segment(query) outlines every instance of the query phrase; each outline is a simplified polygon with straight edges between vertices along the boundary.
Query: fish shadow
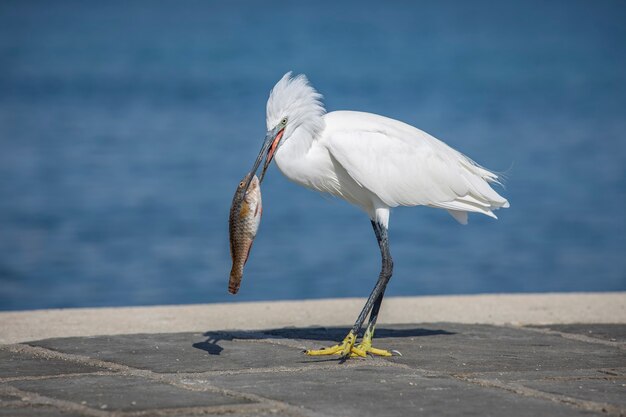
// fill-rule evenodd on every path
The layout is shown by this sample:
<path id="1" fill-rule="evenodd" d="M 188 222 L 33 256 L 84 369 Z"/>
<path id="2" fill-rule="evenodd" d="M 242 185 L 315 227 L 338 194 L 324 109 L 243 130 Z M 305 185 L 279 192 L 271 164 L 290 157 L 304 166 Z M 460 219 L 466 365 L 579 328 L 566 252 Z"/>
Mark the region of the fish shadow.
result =
<path id="1" fill-rule="evenodd" d="M 219 343 L 222 341 L 231 341 L 235 339 L 246 340 L 283 339 L 299 340 L 322 341 L 338 341 L 342 340 L 351 328 L 347 327 L 308 327 L 304 328 L 284 328 L 250 331 L 212 331 L 206 332 L 202 335 L 208 338 L 204 341 L 195 343 L 191 347 L 205 351 L 211 355 L 219 355 L 225 350 Z M 453 335 L 457 333 L 439 329 L 411 328 L 394 328 L 378 327 L 375 333 L 375 339 L 396 338 L 406 338 L 423 337 L 445 335 Z"/>

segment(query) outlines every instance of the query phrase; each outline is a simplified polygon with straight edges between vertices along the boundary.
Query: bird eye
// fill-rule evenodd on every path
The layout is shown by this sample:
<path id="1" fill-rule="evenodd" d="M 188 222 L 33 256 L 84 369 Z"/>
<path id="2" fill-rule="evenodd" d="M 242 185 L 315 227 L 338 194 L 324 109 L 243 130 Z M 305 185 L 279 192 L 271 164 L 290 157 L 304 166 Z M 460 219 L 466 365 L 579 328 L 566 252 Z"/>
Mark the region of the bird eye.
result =
<path id="1" fill-rule="evenodd" d="M 286 125 L 287 123 L 287 119 L 286 117 L 281 120 L 281 125 Z"/>

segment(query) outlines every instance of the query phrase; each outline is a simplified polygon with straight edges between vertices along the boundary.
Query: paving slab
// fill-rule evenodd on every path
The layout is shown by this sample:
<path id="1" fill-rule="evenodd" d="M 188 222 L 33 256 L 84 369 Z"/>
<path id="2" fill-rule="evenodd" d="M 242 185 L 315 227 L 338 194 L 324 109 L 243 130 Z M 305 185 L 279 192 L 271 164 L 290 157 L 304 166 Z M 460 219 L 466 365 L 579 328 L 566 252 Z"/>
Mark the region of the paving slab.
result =
<path id="1" fill-rule="evenodd" d="M 535 378 L 516 382 L 526 387 L 538 390 L 543 392 L 566 396 L 583 400 L 617 405 L 620 406 L 626 406 L 626 379 L 617 380 L 587 379 L 563 379 Z"/>
<path id="2" fill-rule="evenodd" d="M 67 361 L 60 359 L 40 357 L 30 355 L 23 353 L 16 353 L 5 350 L 0 350 L 0 378 L 32 376 L 46 376 L 66 374 L 87 373 L 100 371 L 102 369 L 96 367 Z"/>
<path id="3" fill-rule="evenodd" d="M 541 328 L 560 332 L 580 335 L 615 342 L 626 343 L 626 326 L 618 324 L 572 324 L 562 325 L 554 324 L 556 325 L 532 326 L 527 326 L 533 328 Z"/>
<path id="4" fill-rule="evenodd" d="M 287 364 L 302 363 L 305 359 L 300 349 L 265 343 L 257 343 L 252 350 L 247 341 L 236 341 L 229 334 L 217 332 L 205 335 L 201 333 L 148 334 L 79 338 L 59 338 L 33 342 L 28 344 L 61 352 L 83 355 L 92 358 L 109 361 L 141 369 L 145 369 L 160 373 L 202 372 L 211 371 L 236 370 L 263 367 L 281 366 Z"/>
<path id="5" fill-rule="evenodd" d="M 280 400 L 295 405 L 301 405 L 323 415 L 334 416 L 410 416 L 419 415 L 456 416 L 460 414 L 487 416 L 535 416 L 539 415 L 564 416 L 591 415 L 588 411 L 577 410 L 546 400 L 517 396 L 502 390 L 481 387 L 448 378 L 426 376 L 422 373 L 399 368 L 369 367 L 365 366 L 342 370 L 311 370 L 304 373 L 257 373 L 253 375 L 220 375 L 213 378 L 211 384 Z"/>
<path id="6" fill-rule="evenodd" d="M 57 399 L 70 401 L 100 410 L 110 410 L 133 411 L 167 408 L 196 407 L 203 407 L 251 403 L 243 399 L 212 392 L 193 391 L 162 383 L 137 377 L 97 375 L 99 376 L 81 376 L 56 379 L 12 381 L 10 385 L 21 390 L 36 393 L 40 395 Z"/>
<path id="7" fill-rule="evenodd" d="M 395 358 L 396 362 L 434 371 L 443 371 L 453 373 L 526 371 L 571 370 L 623 366 L 626 361 L 626 356 L 624 351 L 614 347 L 565 339 L 558 335 L 544 334 L 517 328 L 477 325 L 468 326 L 451 324 L 441 324 L 435 328 L 441 328 L 451 333 L 445 336 L 437 336 L 422 338 L 393 338 L 388 341 L 389 346 L 402 352 L 404 356 Z"/>
<path id="8" fill-rule="evenodd" d="M 9 401 L 19 401 L 21 398 L 18 396 L 13 395 L 5 393 L 0 393 L 0 406 L 4 403 L 5 403 Z"/>
<path id="9" fill-rule="evenodd" d="M 471 378 L 489 381 L 501 382 L 524 387 L 550 394 L 599 403 L 611 404 L 617 407 L 626 408 L 626 367 L 616 372 L 602 370 L 586 369 L 571 371 L 525 372 L 493 372 L 482 374 L 477 373 L 470 375 Z"/>
<path id="10" fill-rule="evenodd" d="M 83 414 L 56 409 L 52 407 L 42 406 L 20 407 L 21 408 L 11 407 L 3 407 L 0 403 L 0 417 L 83 417 Z"/>

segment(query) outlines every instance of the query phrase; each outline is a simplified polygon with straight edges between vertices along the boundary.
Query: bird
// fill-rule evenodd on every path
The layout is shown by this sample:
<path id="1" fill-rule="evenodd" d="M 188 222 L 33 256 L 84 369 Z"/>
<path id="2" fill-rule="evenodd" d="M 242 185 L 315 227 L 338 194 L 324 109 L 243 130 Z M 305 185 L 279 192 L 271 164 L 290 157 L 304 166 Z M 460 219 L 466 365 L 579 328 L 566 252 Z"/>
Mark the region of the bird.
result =
<path id="1" fill-rule="evenodd" d="M 381 254 L 381 270 L 376 283 L 354 325 L 342 341 L 330 347 L 305 350 L 306 355 L 338 355 L 343 362 L 352 357 L 364 357 L 368 355 L 391 356 L 394 351 L 376 348 L 372 344 L 377 320 L 387 285 L 393 273 L 393 261 L 390 250 L 388 228 L 391 209 L 398 206 L 425 206 L 447 210 L 450 215 L 461 224 L 468 224 L 468 213 L 479 213 L 497 219 L 494 210 L 509 207 L 509 202 L 492 188 L 491 184 L 502 184 L 499 176 L 438 139 L 415 127 L 394 119 L 371 113 L 346 110 L 327 112 L 322 102 L 322 95 L 315 90 L 304 74 L 294 76 L 290 70 L 271 89 L 266 108 L 267 132 L 260 151 L 249 174 L 245 189 L 265 158 L 260 179 L 261 183 L 272 160 L 284 176 L 299 185 L 343 199 L 365 212 L 369 217 Z M 368 324 L 359 343 L 358 338 L 368 314 Z"/>

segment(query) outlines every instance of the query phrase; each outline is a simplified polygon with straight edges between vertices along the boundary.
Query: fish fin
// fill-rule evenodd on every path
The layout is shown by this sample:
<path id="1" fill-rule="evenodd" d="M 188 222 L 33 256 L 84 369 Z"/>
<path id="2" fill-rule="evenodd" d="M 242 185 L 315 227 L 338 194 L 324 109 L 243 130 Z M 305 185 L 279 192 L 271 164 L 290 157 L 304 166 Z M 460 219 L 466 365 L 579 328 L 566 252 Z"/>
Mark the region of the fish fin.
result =
<path id="1" fill-rule="evenodd" d="M 244 265 L 246 264 L 251 251 L 252 243 L 252 241 L 248 247 L 245 258 L 244 259 Z"/>

